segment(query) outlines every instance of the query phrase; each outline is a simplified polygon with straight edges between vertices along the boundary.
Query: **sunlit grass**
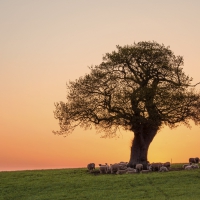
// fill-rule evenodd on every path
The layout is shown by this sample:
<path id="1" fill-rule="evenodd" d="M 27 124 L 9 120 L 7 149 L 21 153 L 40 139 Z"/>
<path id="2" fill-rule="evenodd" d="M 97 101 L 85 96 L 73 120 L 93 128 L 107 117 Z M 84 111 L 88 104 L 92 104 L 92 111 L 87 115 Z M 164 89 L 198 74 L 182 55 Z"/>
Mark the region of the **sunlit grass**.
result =
<path id="1" fill-rule="evenodd" d="M 5 172 L 0 172 L 0 200 L 23 200 L 64 199 L 96 199 L 94 200 L 103 199 L 116 199 L 155 199 L 153 200 L 172 199 L 181 200 L 188 199 L 192 200 L 199 199 L 200 195 L 200 170 L 198 169 L 188 171 L 184 170 L 178 171 L 172 171 L 164 173 L 158 172 L 154 172 L 147 174 L 127 174 L 121 175 L 105 174 L 103 175 L 88 173 L 86 169 L 62 169 L 58 170 L 43 170 L 27 171 Z M 177 168 L 182 166 L 182 164 L 177 165 L 172 166 Z"/>

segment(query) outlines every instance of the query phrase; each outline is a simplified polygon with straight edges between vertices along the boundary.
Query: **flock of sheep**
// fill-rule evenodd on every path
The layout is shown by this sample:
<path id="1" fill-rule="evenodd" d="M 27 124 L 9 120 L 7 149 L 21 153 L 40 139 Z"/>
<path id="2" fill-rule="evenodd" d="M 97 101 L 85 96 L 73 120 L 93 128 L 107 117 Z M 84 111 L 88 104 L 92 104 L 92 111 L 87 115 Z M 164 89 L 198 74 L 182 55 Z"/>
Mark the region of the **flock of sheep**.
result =
<path id="1" fill-rule="evenodd" d="M 123 174 L 142 173 L 146 173 L 154 171 L 163 172 L 167 172 L 170 170 L 170 166 L 171 166 L 170 162 L 160 163 L 148 163 L 146 167 L 143 166 L 143 164 L 136 164 L 134 168 L 128 167 L 128 162 L 121 162 L 119 163 L 111 164 L 109 165 L 106 163 L 102 165 L 103 164 L 99 164 L 99 170 L 100 174 L 109 174 L 107 173 L 116 174 Z M 198 162 L 199 164 L 199 158 L 195 157 L 197 158 L 189 158 L 189 163 L 183 165 L 183 169 L 188 170 L 192 169 L 199 168 Z M 87 166 L 88 171 L 91 172 L 94 170 L 95 170 L 95 163 L 89 163 Z M 144 169 L 145 168 L 147 169 Z"/>
<path id="2" fill-rule="evenodd" d="M 197 168 L 199 168 L 199 164 L 198 164 L 200 160 L 197 156 L 196 158 L 189 158 L 189 163 L 187 164 L 185 164 L 181 167 L 183 167 L 183 169 L 189 170 Z"/>

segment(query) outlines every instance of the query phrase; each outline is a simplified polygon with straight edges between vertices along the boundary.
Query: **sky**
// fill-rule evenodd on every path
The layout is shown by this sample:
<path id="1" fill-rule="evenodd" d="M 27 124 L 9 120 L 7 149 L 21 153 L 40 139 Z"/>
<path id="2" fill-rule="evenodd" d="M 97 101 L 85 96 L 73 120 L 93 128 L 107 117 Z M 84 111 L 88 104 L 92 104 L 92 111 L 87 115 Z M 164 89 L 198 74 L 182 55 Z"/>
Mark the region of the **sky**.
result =
<path id="1" fill-rule="evenodd" d="M 0 0 L 0 125 L 0 171 L 45 169 L 86 167 L 88 163 L 93 162 L 97 165 L 107 162 L 109 164 L 122 161 L 129 161 L 131 141 L 134 133 L 121 131 L 119 138 L 109 139 L 102 139 L 100 134 L 96 134 L 95 130 L 86 131 L 78 127 L 72 134 L 66 137 L 55 135 L 51 131 L 59 130 L 58 121 L 53 117 L 54 102 L 66 101 L 66 84 L 90 72 L 88 66 L 101 64 L 103 55 L 116 49 L 116 45 L 130 45 L 135 42 L 146 41 L 155 41 L 169 47 L 176 54 L 184 57 L 184 72 L 193 78 L 193 83 L 200 82 L 200 13 L 200 0 L 150 0 L 52 0 Z M 148 157 L 149 162 L 164 162 L 169 161 L 173 163 L 183 162 L 187 163 L 189 157 L 200 157 L 200 128 L 191 123 L 192 129 L 181 126 L 172 130 L 165 127 L 158 133 L 149 148 Z"/>

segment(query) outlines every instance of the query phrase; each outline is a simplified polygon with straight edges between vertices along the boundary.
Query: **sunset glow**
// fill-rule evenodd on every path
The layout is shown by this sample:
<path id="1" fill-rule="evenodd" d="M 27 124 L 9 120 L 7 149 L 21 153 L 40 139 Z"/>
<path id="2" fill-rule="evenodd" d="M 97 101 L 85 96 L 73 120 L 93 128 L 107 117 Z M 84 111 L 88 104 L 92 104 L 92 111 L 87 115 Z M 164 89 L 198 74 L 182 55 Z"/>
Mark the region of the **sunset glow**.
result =
<path id="1" fill-rule="evenodd" d="M 67 92 L 66 87 L 67 82 L 75 80 L 89 72 L 88 66 L 101 64 L 103 54 L 116 50 L 116 45 L 128 45 L 141 41 L 155 41 L 169 47 L 173 52 L 184 57 L 184 72 L 193 78 L 193 84 L 200 82 L 200 62 L 199 58 L 200 52 L 200 1 L 196 0 L 192 1 L 187 0 L 167 1 L 152 0 L 136 1 L 126 0 L 122 1 L 110 0 L 95 1 L 89 0 L 80 1 L 76 0 L 72 1 L 62 0 L 55 1 L 3 0 L 0 4 L 0 89 L 1 93 L 0 104 L 0 171 L 19 170 L 86 167 L 89 162 L 102 163 L 112 163 L 129 160 L 131 142 L 134 133 L 122 131 L 118 133 L 119 138 L 107 139 L 100 138 L 101 134 L 96 134 L 95 130 L 85 130 L 78 127 L 73 134 L 66 137 L 55 135 L 51 132 L 59 129 L 58 122 L 53 116 L 54 102 L 65 101 Z M 200 139 L 200 128 L 191 123 L 192 129 L 182 126 L 171 130 L 166 126 L 158 132 L 149 149 L 148 158 L 150 162 L 162 162 L 169 161 L 173 163 L 188 162 L 188 157 L 200 157 L 199 143 Z"/>

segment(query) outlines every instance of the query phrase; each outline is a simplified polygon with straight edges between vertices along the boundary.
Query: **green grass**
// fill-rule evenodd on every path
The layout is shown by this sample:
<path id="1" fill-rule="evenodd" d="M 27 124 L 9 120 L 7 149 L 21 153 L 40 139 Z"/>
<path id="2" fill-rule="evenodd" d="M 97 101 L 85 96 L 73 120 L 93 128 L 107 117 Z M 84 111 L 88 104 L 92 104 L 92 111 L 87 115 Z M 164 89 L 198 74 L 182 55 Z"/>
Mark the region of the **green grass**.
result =
<path id="1" fill-rule="evenodd" d="M 200 169 L 197 169 L 189 171 L 184 170 L 178 171 L 171 171 L 166 173 L 154 172 L 147 174 L 133 174 L 115 175 L 111 174 L 99 175 L 89 174 L 86 169 L 61 169 L 59 170 L 44 170 L 26 171 L 4 172 L 0 172 L 0 200 L 52 200 L 50 199 L 56 200 L 75 199 L 79 200 L 84 199 L 92 200 L 105 199 L 112 200 L 135 199 L 142 200 L 140 199 L 165 200 L 200 200 Z M 183 165 L 173 165 L 174 168 L 178 168 Z"/>

